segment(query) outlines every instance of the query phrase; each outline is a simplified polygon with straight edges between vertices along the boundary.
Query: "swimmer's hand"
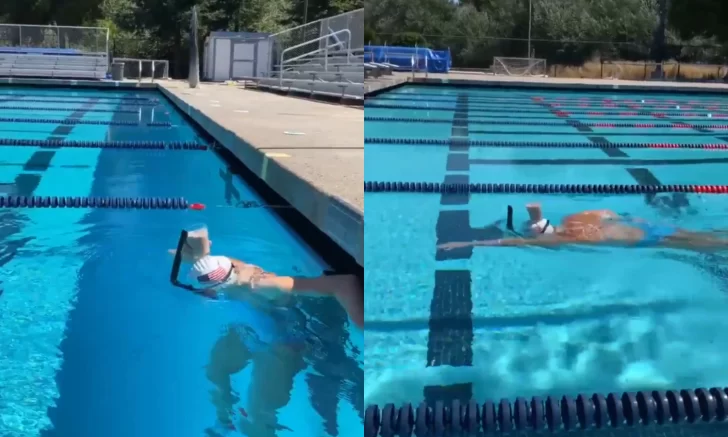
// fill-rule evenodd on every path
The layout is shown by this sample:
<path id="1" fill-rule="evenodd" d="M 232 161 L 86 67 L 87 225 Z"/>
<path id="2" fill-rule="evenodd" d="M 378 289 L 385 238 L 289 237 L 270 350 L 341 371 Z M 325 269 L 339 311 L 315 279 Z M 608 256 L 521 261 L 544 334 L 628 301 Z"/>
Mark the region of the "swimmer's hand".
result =
<path id="1" fill-rule="evenodd" d="M 184 262 L 193 262 L 194 258 L 184 251 L 182 251 L 181 260 Z M 169 249 L 168 252 L 171 256 L 176 256 L 177 250 L 175 249 Z"/>

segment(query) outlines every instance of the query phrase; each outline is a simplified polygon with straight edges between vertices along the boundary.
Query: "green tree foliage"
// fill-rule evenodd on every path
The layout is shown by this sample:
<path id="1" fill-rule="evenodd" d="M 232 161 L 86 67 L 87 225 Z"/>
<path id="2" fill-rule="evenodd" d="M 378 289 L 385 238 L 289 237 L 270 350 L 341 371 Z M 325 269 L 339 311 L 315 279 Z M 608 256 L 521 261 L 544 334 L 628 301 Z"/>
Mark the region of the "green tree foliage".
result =
<path id="1" fill-rule="evenodd" d="M 7 0 L 0 0 L 0 23 L 27 24 L 54 24 L 66 26 L 96 26 L 110 28 L 113 56 L 164 59 L 169 60 L 172 73 L 181 76 L 186 75 L 188 50 L 187 46 L 190 12 L 193 5 L 198 5 L 200 12 L 200 37 L 204 38 L 210 31 L 233 31 L 276 32 L 304 22 L 304 0 L 298 0 Z M 311 21 L 363 7 L 363 0 L 308 0 L 307 21 Z M 40 37 L 50 43 L 58 38 L 58 33 Z M 0 31 L 0 43 L 11 37 Z"/>
<path id="2" fill-rule="evenodd" d="M 695 62 L 723 62 L 726 52 L 722 47 L 728 40 L 728 0 L 531 0 L 531 48 L 537 57 L 547 58 L 551 62 L 579 65 L 592 58 L 634 60 L 666 58 Z M 494 56 L 526 57 L 528 53 L 529 0 L 366 0 L 365 5 L 366 42 L 391 45 L 426 45 L 435 49 L 450 49 L 457 66 L 483 67 L 488 65 Z M 660 31 L 660 4 L 666 6 L 666 30 Z"/>

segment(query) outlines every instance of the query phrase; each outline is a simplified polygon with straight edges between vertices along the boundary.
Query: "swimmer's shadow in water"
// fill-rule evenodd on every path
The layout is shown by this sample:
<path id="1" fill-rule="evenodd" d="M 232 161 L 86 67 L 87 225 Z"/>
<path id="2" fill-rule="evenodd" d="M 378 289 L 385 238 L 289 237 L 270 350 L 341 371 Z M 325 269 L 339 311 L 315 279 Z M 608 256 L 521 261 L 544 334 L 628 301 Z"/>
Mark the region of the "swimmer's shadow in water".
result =
<path id="1" fill-rule="evenodd" d="M 728 265 L 728 257 L 714 254 L 688 254 L 664 252 L 659 252 L 657 255 L 658 257 L 688 264 L 712 276 L 721 283 L 721 287 L 724 292 L 728 293 L 728 268 L 724 267 Z"/>

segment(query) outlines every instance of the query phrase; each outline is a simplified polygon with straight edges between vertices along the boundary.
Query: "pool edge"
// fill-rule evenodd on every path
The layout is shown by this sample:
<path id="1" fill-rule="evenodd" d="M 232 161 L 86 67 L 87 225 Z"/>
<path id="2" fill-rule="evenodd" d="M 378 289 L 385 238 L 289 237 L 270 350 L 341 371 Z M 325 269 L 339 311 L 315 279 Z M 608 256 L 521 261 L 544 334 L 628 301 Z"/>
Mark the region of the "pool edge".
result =
<path id="1" fill-rule="evenodd" d="M 363 211 L 341 198 L 322 191 L 311 182 L 285 167 L 274 157 L 267 156 L 265 152 L 250 144 L 234 132 L 226 129 L 198 108 L 186 102 L 166 88 L 155 83 L 156 88 L 183 113 L 229 152 L 243 167 L 289 204 L 356 262 L 361 268 L 364 258 L 363 240 L 364 228 Z M 327 259 L 327 263 L 334 264 Z M 305 238 L 310 245 L 309 239 Z"/>

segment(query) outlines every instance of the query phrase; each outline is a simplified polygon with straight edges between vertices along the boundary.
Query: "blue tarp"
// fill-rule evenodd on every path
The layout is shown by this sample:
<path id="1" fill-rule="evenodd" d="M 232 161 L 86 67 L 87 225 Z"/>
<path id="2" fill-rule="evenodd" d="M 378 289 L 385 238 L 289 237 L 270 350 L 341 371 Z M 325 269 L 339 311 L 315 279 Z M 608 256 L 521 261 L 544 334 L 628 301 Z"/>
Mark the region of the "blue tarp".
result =
<path id="1" fill-rule="evenodd" d="M 449 50 L 443 50 L 439 51 L 426 48 L 414 47 L 380 46 L 365 46 L 365 54 L 364 61 L 367 62 L 389 63 L 397 66 L 397 70 L 411 71 L 413 59 L 416 64 L 417 70 L 423 71 L 427 67 L 428 72 L 435 73 L 447 73 L 451 67 L 451 58 Z"/>

